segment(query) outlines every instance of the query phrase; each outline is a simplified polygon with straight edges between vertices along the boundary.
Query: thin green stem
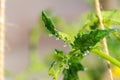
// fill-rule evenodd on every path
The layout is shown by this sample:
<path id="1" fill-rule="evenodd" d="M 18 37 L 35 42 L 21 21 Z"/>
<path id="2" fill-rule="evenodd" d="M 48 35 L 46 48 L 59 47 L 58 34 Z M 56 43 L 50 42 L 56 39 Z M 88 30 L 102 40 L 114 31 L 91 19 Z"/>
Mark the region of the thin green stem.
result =
<path id="1" fill-rule="evenodd" d="M 95 49 L 91 50 L 91 52 L 96 54 L 105 59 L 109 61 L 115 65 L 119 67 L 120 67 L 120 61 L 119 61 L 112 57 L 107 55 L 107 54 L 99 50 Z"/>

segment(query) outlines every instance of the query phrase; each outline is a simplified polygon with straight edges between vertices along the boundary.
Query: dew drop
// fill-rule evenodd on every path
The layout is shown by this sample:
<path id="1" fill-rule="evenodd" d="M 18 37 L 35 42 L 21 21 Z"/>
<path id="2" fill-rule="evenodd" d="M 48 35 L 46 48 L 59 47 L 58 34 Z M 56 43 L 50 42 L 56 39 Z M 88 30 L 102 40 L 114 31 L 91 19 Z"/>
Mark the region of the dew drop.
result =
<path id="1" fill-rule="evenodd" d="M 87 49 L 86 53 L 89 54 L 89 51 Z"/>
<path id="2" fill-rule="evenodd" d="M 71 63 L 67 63 L 70 65 L 71 65 Z"/>
<path id="3" fill-rule="evenodd" d="M 83 55 L 85 58 L 88 54 L 89 53 L 84 53 Z"/>
<path id="4" fill-rule="evenodd" d="M 57 54 L 56 50 L 55 53 L 56 54 Z"/>
<path id="5" fill-rule="evenodd" d="M 78 56 L 78 54 L 74 55 L 77 56 Z"/>
<path id="6" fill-rule="evenodd" d="M 88 55 L 90 53 L 84 53 L 83 55 L 84 57 Z"/>
<path id="7" fill-rule="evenodd" d="M 55 33 L 56 36 L 59 36 L 57 35 L 59 34 Z"/>
<path id="8" fill-rule="evenodd" d="M 66 64 L 65 69 L 69 69 L 69 65 L 67 65 Z"/>
<path id="9" fill-rule="evenodd" d="M 67 47 L 67 45 L 62 46 L 65 47 Z"/>
<path id="10" fill-rule="evenodd" d="M 53 35 L 54 34 L 49 34 L 49 37 L 52 37 Z"/>
<path id="11" fill-rule="evenodd" d="M 89 53 L 88 49 L 83 55 L 84 57 L 88 55 Z"/>
<path id="12" fill-rule="evenodd" d="M 60 38 L 56 38 L 56 40 L 60 40 Z"/>
<path id="13" fill-rule="evenodd" d="M 89 46 L 90 50 L 92 47 L 93 46 Z"/>

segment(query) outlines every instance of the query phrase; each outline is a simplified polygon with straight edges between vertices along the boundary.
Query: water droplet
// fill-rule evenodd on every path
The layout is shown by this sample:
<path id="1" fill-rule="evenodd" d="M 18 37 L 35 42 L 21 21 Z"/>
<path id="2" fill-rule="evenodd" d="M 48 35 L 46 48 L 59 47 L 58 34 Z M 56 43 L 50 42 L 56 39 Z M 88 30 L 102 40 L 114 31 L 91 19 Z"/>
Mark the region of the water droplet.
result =
<path id="1" fill-rule="evenodd" d="M 83 55 L 84 57 L 88 55 L 88 53 L 84 53 Z"/>
<path id="2" fill-rule="evenodd" d="M 66 64 L 65 69 L 69 69 L 69 65 L 67 65 Z"/>
<path id="3" fill-rule="evenodd" d="M 55 33 L 56 36 L 59 36 L 57 35 L 59 34 Z"/>
<path id="4" fill-rule="evenodd" d="M 49 34 L 49 37 L 52 37 L 53 35 L 54 34 Z"/>
<path id="5" fill-rule="evenodd" d="M 56 40 L 60 40 L 60 38 L 56 38 Z"/>
<path id="6" fill-rule="evenodd" d="M 86 52 L 84 55 L 83 53 L 83 56 L 87 56 Z"/>
<path id="7" fill-rule="evenodd" d="M 62 46 L 65 47 L 67 47 L 67 45 Z"/>
<path id="8" fill-rule="evenodd" d="M 56 50 L 55 53 L 56 54 L 57 54 Z"/>
<path id="9" fill-rule="evenodd" d="M 92 47 L 93 46 L 89 46 L 90 50 Z"/>
<path id="10" fill-rule="evenodd" d="M 89 53 L 88 49 L 83 55 L 84 57 L 88 55 Z"/>
<path id="11" fill-rule="evenodd" d="M 89 54 L 89 51 L 87 49 L 86 53 Z"/>
<path id="12" fill-rule="evenodd" d="M 75 56 L 78 56 L 77 52 Z"/>
<path id="13" fill-rule="evenodd" d="M 71 65 L 71 63 L 67 63 L 70 65 Z"/>

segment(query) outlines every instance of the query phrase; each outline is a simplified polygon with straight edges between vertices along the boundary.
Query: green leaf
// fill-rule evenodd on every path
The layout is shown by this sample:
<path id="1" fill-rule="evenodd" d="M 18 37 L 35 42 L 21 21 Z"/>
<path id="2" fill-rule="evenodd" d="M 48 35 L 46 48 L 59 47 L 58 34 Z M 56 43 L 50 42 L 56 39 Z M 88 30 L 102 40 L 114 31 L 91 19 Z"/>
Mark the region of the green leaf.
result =
<path id="1" fill-rule="evenodd" d="M 103 11 L 102 13 L 104 25 L 105 24 L 111 23 L 111 25 L 114 25 L 119 24 L 120 26 L 120 11 L 114 10 L 111 10 L 107 11 Z"/>
<path id="2" fill-rule="evenodd" d="M 63 58 L 65 57 L 64 52 L 61 50 L 59 50 L 55 49 L 55 52 L 58 57 Z"/>
<path id="3" fill-rule="evenodd" d="M 55 62 L 57 61 L 53 62 L 53 63 L 50 68 L 48 72 L 51 77 L 52 75 L 53 79 L 53 80 L 57 80 L 57 79 L 59 75 L 63 70 L 67 62 L 66 63 L 66 59 L 64 59 L 60 62 Z"/>
<path id="4" fill-rule="evenodd" d="M 91 29 L 95 29 L 99 27 L 99 23 L 97 15 L 93 13 L 90 13 L 86 15 L 85 20 L 86 21 L 82 21 L 84 22 L 80 24 L 84 24 L 82 26 L 82 30 L 81 28 L 80 32 L 83 32 L 87 30 L 88 31 L 90 31 L 90 27 Z M 83 17 L 83 19 L 84 19 L 84 18 Z"/>
<path id="5" fill-rule="evenodd" d="M 115 37 L 119 40 L 120 40 L 120 34 L 118 32 L 114 32 L 116 33 L 113 33 Z"/>
<path id="6" fill-rule="evenodd" d="M 82 58 L 80 55 L 77 56 L 75 55 L 73 56 L 69 59 L 68 64 L 64 70 L 63 72 L 64 76 L 64 80 L 79 80 L 78 73 L 78 71 L 83 70 L 84 70 L 84 68 L 81 64 L 80 62 Z"/>
<path id="7" fill-rule="evenodd" d="M 55 53 L 54 53 L 53 57 L 55 61 L 61 62 L 63 58 L 64 59 L 66 57 L 63 51 L 61 50 L 59 50 L 55 49 Z"/>
<path id="8" fill-rule="evenodd" d="M 52 63 L 50 68 L 48 72 L 51 77 L 52 75 L 53 79 L 53 80 L 57 80 L 57 79 L 59 75 L 63 70 L 65 66 L 67 63 L 67 57 L 66 57 L 64 52 L 60 50 L 55 49 L 55 54 L 57 59 L 54 59 L 56 60 Z M 59 59 L 59 60 L 58 61 L 58 59 Z"/>
<path id="9" fill-rule="evenodd" d="M 90 28 L 93 29 L 93 30 L 98 28 L 99 26 L 99 21 L 97 20 L 93 22 L 94 23 L 90 25 Z"/>
<path id="10" fill-rule="evenodd" d="M 87 17 L 87 22 L 86 20 L 85 26 L 89 26 L 90 28 L 94 30 L 95 29 L 99 27 L 99 21 L 96 14 L 89 14 Z"/>
<path id="11" fill-rule="evenodd" d="M 55 26 L 53 22 L 49 16 L 47 16 L 47 15 L 43 10 L 42 15 L 42 19 L 44 23 L 46 28 L 50 31 L 50 33 L 56 37 L 56 38 L 61 39 L 65 42 L 69 41 L 67 42 L 71 43 L 71 39 L 66 33 L 60 32 L 59 31 L 55 29 Z"/>
<path id="12" fill-rule="evenodd" d="M 54 71 L 55 60 L 51 65 L 50 70 L 49 68 L 48 74 L 53 77 L 53 80 L 56 80 L 55 69 Z"/>
<path id="13" fill-rule="evenodd" d="M 105 27 L 110 28 L 111 25 L 120 25 L 120 11 L 114 10 L 110 10 L 106 11 L 102 11 L 102 15 L 103 21 Z M 87 28 L 91 27 L 89 28 L 94 29 L 98 28 L 99 24 L 98 18 L 95 13 L 90 13 L 86 16 L 88 17 L 85 17 L 86 19 L 83 26 L 81 31 L 84 30 L 88 29 L 89 31 L 90 29 Z"/>
<path id="14" fill-rule="evenodd" d="M 54 26 L 55 26 L 51 19 L 50 20 L 50 16 L 49 18 L 46 13 L 43 11 L 42 14 L 42 20 L 44 21 L 45 27 L 47 27 L 48 30 L 54 35 L 58 35 L 57 31 L 56 31 Z"/>
<path id="15" fill-rule="evenodd" d="M 64 78 L 64 80 L 79 80 L 77 72 L 78 74 L 78 71 L 83 70 L 84 70 L 84 68 L 81 64 L 80 62 L 83 57 L 83 56 L 78 53 L 77 53 L 74 51 L 71 52 L 74 54 L 69 55 L 65 55 L 65 53 L 63 51 L 55 49 L 55 54 L 57 58 L 59 58 L 59 60 L 57 59 L 54 59 L 56 60 L 52 63 L 48 73 L 49 73 L 49 75 L 53 77 L 53 80 L 57 80 L 58 77 L 61 72 L 63 72 Z"/>
<path id="16" fill-rule="evenodd" d="M 102 39 L 109 34 L 109 33 L 115 31 L 113 29 L 103 30 L 96 29 L 96 30 L 90 32 L 90 33 L 80 35 L 82 34 L 78 33 L 79 34 L 75 37 L 74 44 L 72 44 L 75 49 L 80 49 L 82 53 L 83 53 L 88 50 L 88 51 L 95 46 L 95 44 L 101 40 Z"/>

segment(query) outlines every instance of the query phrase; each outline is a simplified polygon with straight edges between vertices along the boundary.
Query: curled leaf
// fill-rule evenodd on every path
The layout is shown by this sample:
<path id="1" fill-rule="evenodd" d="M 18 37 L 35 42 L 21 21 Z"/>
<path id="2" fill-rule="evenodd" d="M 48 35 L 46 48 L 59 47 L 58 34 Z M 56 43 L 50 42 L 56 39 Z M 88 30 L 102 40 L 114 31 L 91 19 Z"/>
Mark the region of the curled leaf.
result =
<path id="1" fill-rule="evenodd" d="M 49 32 L 57 38 L 63 40 L 64 42 L 68 42 L 71 43 L 71 38 L 69 37 L 70 36 L 65 33 L 61 32 L 56 29 L 55 30 L 55 26 L 53 22 L 49 16 L 43 11 L 42 14 L 42 19 L 45 25 L 45 26 L 49 31 Z"/>

